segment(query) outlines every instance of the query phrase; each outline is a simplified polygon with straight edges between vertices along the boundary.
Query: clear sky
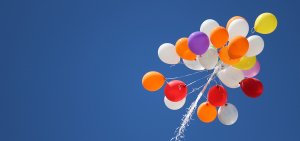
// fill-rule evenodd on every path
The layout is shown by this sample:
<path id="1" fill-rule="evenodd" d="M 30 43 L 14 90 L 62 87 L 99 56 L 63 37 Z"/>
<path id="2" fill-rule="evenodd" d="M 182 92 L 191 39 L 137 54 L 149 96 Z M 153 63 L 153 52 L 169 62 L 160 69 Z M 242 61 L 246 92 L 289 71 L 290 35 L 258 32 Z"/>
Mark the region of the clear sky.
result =
<path id="1" fill-rule="evenodd" d="M 149 93 L 142 88 L 141 79 L 144 73 L 151 70 L 157 70 L 170 77 L 193 72 L 181 65 L 171 68 L 160 61 L 157 56 L 157 48 L 164 42 L 174 43 L 178 39 L 198 30 L 204 20 L 210 18 L 217 20 L 224 27 L 229 18 L 238 15 L 245 17 L 252 28 L 257 16 L 264 12 L 270 12 L 276 15 L 279 23 L 276 31 L 269 35 L 262 35 L 266 44 L 263 53 L 258 56 L 261 66 L 261 71 L 258 77 L 264 84 L 265 90 L 262 96 L 257 99 L 250 99 L 243 94 L 240 89 L 229 90 L 229 101 L 237 106 L 239 113 L 239 118 L 236 124 L 232 126 L 224 126 L 217 120 L 210 124 L 201 123 L 195 115 L 186 133 L 186 141 L 219 140 L 242 141 L 265 141 L 300 140 L 299 131 L 300 122 L 299 81 L 300 76 L 299 57 L 300 46 L 299 41 L 299 24 L 300 3 L 295 1 L 271 0 L 250 0 L 246 1 L 236 0 L 205 0 L 172 1 L 152 0 L 145 1 L 139 0 L 110 0 L 106 1 L 96 0 L 7 0 L 0 2 L 0 115 L 0 140 L 7 141 L 167 141 L 172 137 L 175 129 L 179 124 L 185 109 L 177 111 L 171 111 L 166 108 L 163 102 L 164 95 L 162 90 L 154 93 Z M 188 83 L 201 76 L 202 74 L 183 80 Z M 188 106 L 195 98 L 196 94 L 187 97 Z"/>

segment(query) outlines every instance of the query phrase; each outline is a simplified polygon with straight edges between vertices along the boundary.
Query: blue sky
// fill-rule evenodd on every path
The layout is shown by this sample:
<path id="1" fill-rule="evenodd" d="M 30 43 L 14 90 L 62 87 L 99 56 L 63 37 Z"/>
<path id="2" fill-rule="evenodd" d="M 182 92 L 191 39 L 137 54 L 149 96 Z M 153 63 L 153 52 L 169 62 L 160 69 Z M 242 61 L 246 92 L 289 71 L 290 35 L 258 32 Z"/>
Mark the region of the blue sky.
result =
<path id="1" fill-rule="evenodd" d="M 300 140 L 298 129 L 300 125 L 298 81 L 300 69 L 298 62 L 300 47 L 298 36 L 300 21 L 297 17 L 299 11 L 299 2 L 273 0 L 269 1 L 254 0 L 248 1 L 233 0 L 221 1 L 210 0 L 204 1 L 195 0 L 183 1 L 164 1 L 154 0 L 150 1 L 116 0 L 105 1 L 97 0 L 54 0 L 50 1 L 34 0 L 24 1 L 18 0 L 0 1 L 0 84 L 0 140 L 11 141 L 125 141 L 135 140 L 140 141 L 165 141 L 171 138 L 176 127 L 180 124 L 180 119 L 186 110 L 170 111 L 164 106 L 163 99 L 164 95 L 162 90 L 151 94 L 141 87 L 141 79 L 144 73 L 151 70 L 157 70 L 170 77 L 193 72 L 182 66 L 178 66 L 171 68 L 160 61 L 157 56 L 157 50 L 160 44 L 167 42 L 174 43 L 178 39 L 198 30 L 201 23 L 206 19 L 211 18 L 216 20 L 224 27 L 229 18 L 238 15 L 245 17 L 252 27 L 257 16 L 264 12 L 270 12 L 276 15 L 279 23 L 276 31 L 269 35 L 262 35 L 266 44 L 263 53 L 258 56 L 261 66 L 261 71 L 257 78 L 263 82 L 265 87 L 264 95 L 257 99 L 251 99 L 242 94 L 240 89 L 229 90 L 229 101 L 237 106 L 239 113 L 239 118 L 236 124 L 232 126 L 225 126 L 216 120 L 210 124 L 201 123 L 195 115 L 186 133 L 186 140 L 190 141 L 201 140 L 261 141 L 268 140 Z M 186 82 L 190 82 L 206 74 L 201 74 L 194 77 L 182 79 Z M 195 99 L 196 94 L 188 97 L 187 105 Z"/>

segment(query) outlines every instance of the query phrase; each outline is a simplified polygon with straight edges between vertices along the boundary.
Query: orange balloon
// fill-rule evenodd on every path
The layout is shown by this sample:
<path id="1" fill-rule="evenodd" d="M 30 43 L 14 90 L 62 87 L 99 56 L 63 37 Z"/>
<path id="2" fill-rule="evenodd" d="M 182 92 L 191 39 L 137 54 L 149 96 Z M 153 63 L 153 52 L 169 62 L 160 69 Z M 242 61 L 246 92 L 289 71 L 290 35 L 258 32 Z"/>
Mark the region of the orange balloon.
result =
<path id="1" fill-rule="evenodd" d="M 243 17 L 239 16 L 235 16 L 233 17 L 227 22 L 226 29 L 228 29 L 228 28 L 231 23 L 232 22 L 237 19 L 245 19 Z"/>
<path id="2" fill-rule="evenodd" d="M 177 54 L 182 58 L 188 60 L 196 60 L 196 54 L 195 54 L 189 49 L 188 44 L 188 38 L 181 38 L 176 42 L 176 46 L 175 44 Z"/>
<path id="3" fill-rule="evenodd" d="M 147 90 L 153 92 L 158 90 L 163 86 L 165 81 L 165 77 L 160 73 L 155 71 L 151 71 L 147 73 L 143 76 L 142 83 L 143 87 Z"/>
<path id="4" fill-rule="evenodd" d="M 208 102 L 204 102 L 198 107 L 197 112 L 198 118 L 203 122 L 208 123 L 214 121 L 217 115 L 217 111 L 216 107 L 211 104 Z"/>
<path id="5" fill-rule="evenodd" d="M 223 27 L 220 26 L 215 28 L 211 31 L 210 38 L 210 40 L 214 47 L 216 48 L 220 48 L 224 46 L 227 42 L 229 38 L 229 35 L 227 30 Z"/>
<path id="6" fill-rule="evenodd" d="M 219 52 L 219 57 L 222 62 L 229 65 L 234 65 L 238 63 L 239 63 L 240 59 L 241 58 L 235 59 L 231 59 L 228 54 L 228 48 L 227 46 L 222 48 L 221 48 Z"/>
<path id="7" fill-rule="evenodd" d="M 235 37 L 231 40 L 230 41 L 228 47 L 229 47 L 228 52 L 228 54 L 231 59 L 235 59 L 243 57 L 247 52 L 249 48 L 249 43 L 247 39 L 248 38 L 246 38 L 242 36 L 237 36 Z"/>

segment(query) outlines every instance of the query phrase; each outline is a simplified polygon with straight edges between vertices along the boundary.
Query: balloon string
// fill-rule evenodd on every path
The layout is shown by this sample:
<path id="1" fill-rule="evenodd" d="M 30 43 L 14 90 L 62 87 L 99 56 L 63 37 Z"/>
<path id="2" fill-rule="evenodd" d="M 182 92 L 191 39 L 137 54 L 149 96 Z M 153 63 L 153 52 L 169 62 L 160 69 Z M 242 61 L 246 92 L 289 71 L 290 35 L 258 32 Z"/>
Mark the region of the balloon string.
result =
<path id="1" fill-rule="evenodd" d="M 215 78 L 218 76 L 214 75 L 212 78 L 212 82 L 213 80 L 215 84 L 218 85 L 218 83 Z M 207 101 L 208 99 L 207 98 L 208 92 L 205 97 L 205 95 L 202 96 L 206 99 Z"/>
<path id="2" fill-rule="evenodd" d="M 207 100 L 208 100 L 207 97 L 208 96 L 203 95 L 203 97 Z"/>
<path id="3" fill-rule="evenodd" d="M 201 72 L 204 72 L 202 71 L 199 71 L 192 73 L 181 76 L 175 77 L 166 78 L 167 80 L 178 79 L 178 78 L 182 78 L 190 76 L 197 74 Z"/>
<path id="4" fill-rule="evenodd" d="M 196 88 L 193 88 L 192 91 L 187 94 L 188 95 L 193 93 L 201 89 L 205 84 L 202 85 Z"/>
<path id="5" fill-rule="evenodd" d="M 254 26 L 251 30 L 251 34 L 254 34 L 255 32 Z"/>
<path id="6" fill-rule="evenodd" d="M 206 78 L 212 74 L 209 74 L 205 76 L 192 82 L 186 85 L 189 86 L 199 81 L 204 79 L 205 78 Z"/>
<path id="7" fill-rule="evenodd" d="M 221 86 L 223 86 L 222 81 L 221 83 L 220 79 L 217 79 L 217 80 Z"/>
<path id="8" fill-rule="evenodd" d="M 198 103 L 203 94 L 210 83 L 214 77 L 219 71 L 221 66 L 221 64 L 218 64 L 215 68 L 213 72 L 210 76 L 208 80 L 205 84 L 202 89 L 198 95 L 196 99 L 190 106 L 188 109 L 187 113 L 183 116 L 182 121 L 180 125 L 175 131 L 176 135 L 171 140 L 179 141 L 184 138 L 184 132 L 187 126 L 188 126 L 193 114 L 194 113 Z"/>
<path id="9" fill-rule="evenodd" d="M 216 76 L 214 77 L 217 77 L 213 79 L 217 85 L 219 85 L 223 86 L 223 85 L 220 79 Z"/>
<path id="10" fill-rule="evenodd" d="M 214 81 L 216 85 L 218 85 L 218 81 L 217 83 L 216 79 L 213 79 L 213 81 Z"/>

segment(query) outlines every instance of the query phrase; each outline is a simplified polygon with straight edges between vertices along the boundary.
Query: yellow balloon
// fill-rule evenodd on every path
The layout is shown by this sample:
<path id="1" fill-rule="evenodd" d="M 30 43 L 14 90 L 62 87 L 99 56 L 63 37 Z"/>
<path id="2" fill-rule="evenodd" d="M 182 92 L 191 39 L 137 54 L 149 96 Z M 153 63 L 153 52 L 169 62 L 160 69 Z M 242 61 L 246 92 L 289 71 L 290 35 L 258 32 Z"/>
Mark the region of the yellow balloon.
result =
<path id="1" fill-rule="evenodd" d="M 255 23 L 254 28 L 256 32 L 263 34 L 269 34 L 271 33 L 276 29 L 277 25 L 277 20 L 276 16 L 271 13 L 264 13 L 260 15 L 259 15 L 256 20 Z"/>
<path id="2" fill-rule="evenodd" d="M 248 57 L 244 56 L 237 64 L 233 65 L 234 67 L 239 69 L 242 70 L 248 70 L 252 68 L 256 63 L 256 56 L 250 57 Z"/>

